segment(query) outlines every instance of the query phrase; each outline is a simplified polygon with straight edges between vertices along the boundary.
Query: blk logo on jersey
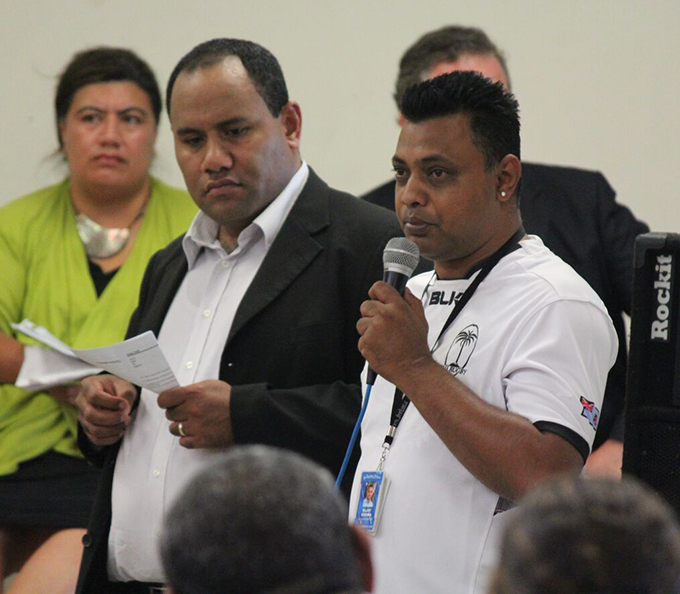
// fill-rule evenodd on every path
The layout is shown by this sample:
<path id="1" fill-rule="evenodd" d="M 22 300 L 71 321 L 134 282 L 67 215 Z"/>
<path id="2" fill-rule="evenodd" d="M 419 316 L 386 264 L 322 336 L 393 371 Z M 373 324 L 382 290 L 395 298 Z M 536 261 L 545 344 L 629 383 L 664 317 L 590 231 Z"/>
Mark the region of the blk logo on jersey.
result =
<path id="1" fill-rule="evenodd" d="M 599 409 L 590 401 L 581 396 L 580 401 L 583 407 L 581 415 L 586 418 L 595 431 L 599 421 L 600 413 Z"/>
<path id="2" fill-rule="evenodd" d="M 429 305 L 450 305 L 458 301 L 462 297 L 463 293 L 462 292 L 456 293 L 454 290 L 449 293 L 445 291 L 433 291 L 430 297 Z"/>
<path id="3" fill-rule="evenodd" d="M 479 327 L 475 324 L 470 324 L 458 333 L 452 343 L 447 353 L 445 361 L 445 365 L 449 371 L 454 376 L 466 374 L 466 367 L 475 349 L 479 334 Z"/>

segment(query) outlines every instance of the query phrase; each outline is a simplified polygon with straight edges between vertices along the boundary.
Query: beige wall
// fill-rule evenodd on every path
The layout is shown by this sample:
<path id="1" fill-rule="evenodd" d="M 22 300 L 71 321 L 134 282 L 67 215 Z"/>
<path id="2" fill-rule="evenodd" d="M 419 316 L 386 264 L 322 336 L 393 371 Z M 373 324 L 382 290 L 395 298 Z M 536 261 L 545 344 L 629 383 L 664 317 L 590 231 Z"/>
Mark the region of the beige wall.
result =
<path id="1" fill-rule="evenodd" d="M 467 0 L 0 0 L 0 87 L 1 91 L 0 204 L 60 178 L 64 171 L 57 160 L 46 159 L 56 147 L 52 109 L 55 76 L 75 51 L 97 44 L 122 45 L 134 49 L 154 67 L 163 86 L 175 62 L 196 43 L 218 36 L 242 37 L 262 43 L 277 55 L 287 76 L 291 97 L 301 102 L 303 114 L 303 156 L 333 186 L 360 194 L 390 177 L 390 160 L 398 132 L 391 95 L 398 60 L 405 47 L 423 32 L 451 22 L 483 27 L 505 51 L 523 117 L 523 152 L 526 159 L 602 170 L 617 190 L 619 198 L 658 231 L 680 231 L 680 184 L 676 170 L 680 132 L 680 5 L 676 0 Z M 154 173 L 173 184 L 183 184 L 174 159 L 168 121 L 163 119 Z"/>

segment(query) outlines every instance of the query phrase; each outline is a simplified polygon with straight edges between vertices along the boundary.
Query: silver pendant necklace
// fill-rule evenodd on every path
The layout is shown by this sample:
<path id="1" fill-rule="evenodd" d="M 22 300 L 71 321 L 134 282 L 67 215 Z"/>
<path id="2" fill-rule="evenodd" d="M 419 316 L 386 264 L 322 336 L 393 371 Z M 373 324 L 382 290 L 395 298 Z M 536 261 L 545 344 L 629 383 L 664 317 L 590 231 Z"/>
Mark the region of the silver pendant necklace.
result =
<path id="1" fill-rule="evenodd" d="M 139 213 L 128 227 L 120 228 L 106 228 L 97 223 L 83 213 L 79 213 L 76 217 L 76 224 L 79 236 L 86 252 L 88 258 L 103 259 L 112 257 L 120 253 L 126 246 L 130 238 L 131 230 L 132 225 L 142 217 L 146 209 L 146 202 Z"/>

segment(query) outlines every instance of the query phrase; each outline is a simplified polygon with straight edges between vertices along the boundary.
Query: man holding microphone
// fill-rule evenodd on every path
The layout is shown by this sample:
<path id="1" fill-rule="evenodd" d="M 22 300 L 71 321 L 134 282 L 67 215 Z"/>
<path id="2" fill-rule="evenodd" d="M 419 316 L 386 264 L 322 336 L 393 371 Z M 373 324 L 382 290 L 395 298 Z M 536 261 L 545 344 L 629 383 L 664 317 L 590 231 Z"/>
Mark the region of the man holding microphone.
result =
<path id="1" fill-rule="evenodd" d="M 454 72 L 417 84 L 405 92 L 400 109 L 405 119 L 393 160 L 396 183 L 396 211 L 406 236 L 417 244 L 422 255 L 434 261 L 434 270 L 411 279 L 404 297 L 384 282 L 375 283 L 361 309 L 359 349 L 378 376 L 362 427 L 361 456 L 353 487 L 349 517 L 355 518 L 366 483 L 378 481 L 373 548 L 378 592 L 485 592 L 487 568 L 493 560 L 498 530 L 510 509 L 528 490 L 550 476 L 579 470 L 589 454 L 597 426 L 607 374 L 616 357 L 617 339 L 605 306 L 584 280 L 533 236 L 527 236 L 522 227 L 517 195 L 521 174 L 518 105 L 511 93 L 474 72 Z"/>

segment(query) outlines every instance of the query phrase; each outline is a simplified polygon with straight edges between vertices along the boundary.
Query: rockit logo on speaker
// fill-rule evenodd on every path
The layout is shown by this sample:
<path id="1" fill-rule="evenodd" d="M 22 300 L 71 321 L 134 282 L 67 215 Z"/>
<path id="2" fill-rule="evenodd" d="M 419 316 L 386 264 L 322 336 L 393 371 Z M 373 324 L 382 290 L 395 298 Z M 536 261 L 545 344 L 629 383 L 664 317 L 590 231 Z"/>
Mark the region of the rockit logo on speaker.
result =
<path id="1" fill-rule="evenodd" d="M 667 342 L 669 338 L 670 312 L 670 305 L 672 284 L 673 264 L 673 255 L 660 255 L 656 257 L 657 263 L 655 267 L 656 277 L 653 287 L 656 292 L 656 306 L 655 319 L 653 319 L 651 326 L 651 341 L 658 341 Z"/>

